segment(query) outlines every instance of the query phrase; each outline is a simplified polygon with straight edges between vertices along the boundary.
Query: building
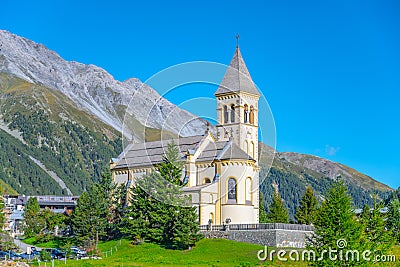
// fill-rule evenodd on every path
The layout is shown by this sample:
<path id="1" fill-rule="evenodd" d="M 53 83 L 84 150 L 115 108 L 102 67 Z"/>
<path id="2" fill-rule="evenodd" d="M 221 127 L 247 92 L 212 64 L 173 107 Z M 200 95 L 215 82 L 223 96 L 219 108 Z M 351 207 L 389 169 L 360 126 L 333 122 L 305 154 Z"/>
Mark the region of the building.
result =
<path id="1" fill-rule="evenodd" d="M 217 104 L 217 116 L 216 137 L 209 131 L 200 136 L 183 137 L 173 141 L 178 145 L 181 157 L 185 164 L 182 180 L 188 181 L 183 191 L 192 197 L 192 204 L 197 207 L 200 225 L 205 225 L 211 222 L 218 225 L 228 221 L 234 224 L 250 224 L 259 222 L 259 177 L 258 154 L 258 103 L 260 94 L 253 82 L 243 59 L 240 50 L 237 45 L 234 55 L 221 83 L 215 93 Z M 110 166 L 115 183 L 131 185 L 135 178 L 154 170 L 154 165 L 161 162 L 163 158 L 163 152 L 170 141 L 165 140 L 138 144 L 136 143 L 129 144 L 119 156 L 111 160 Z"/>
<path id="2" fill-rule="evenodd" d="M 5 208 L 4 206 L 5 219 L 5 223 L 2 230 L 9 232 L 12 236 L 16 236 L 23 235 L 24 217 L 24 209 L 29 199 L 33 197 L 37 198 L 40 208 L 43 209 L 47 208 L 51 211 L 55 213 L 62 213 L 68 215 L 70 215 L 75 208 L 77 203 L 78 196 L 39 196 L 6 195 L 4 198 Z"/>
<path id="3" fill-rule="evenodd" d="M 72 212 L 75 208 L 77 204 L 78 196 L 62 196 L 46 195 L 44 196 L 18 196 L 17 203 L 19 203 L 24 207 L 25 207 L 29 199 L 29 198 L 34 197 L 36 198 L 41 209 L 43 209 L 47 208 L 51 211 L 55 213 L 64 213 L 67 215 L 71 214 Z"/>

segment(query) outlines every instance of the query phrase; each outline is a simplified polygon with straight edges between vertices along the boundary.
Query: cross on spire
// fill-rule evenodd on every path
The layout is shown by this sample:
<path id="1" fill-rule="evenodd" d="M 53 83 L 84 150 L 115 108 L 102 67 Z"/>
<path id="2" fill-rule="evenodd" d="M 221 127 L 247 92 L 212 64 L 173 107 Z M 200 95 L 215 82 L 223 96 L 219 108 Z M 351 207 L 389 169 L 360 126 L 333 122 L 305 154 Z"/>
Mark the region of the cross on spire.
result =
<path id="1" fill-rule="evenodd" d="M 240 36 L 237 32 L 236 37 L 236 47 L 239 47 L 239 40 Z"/>

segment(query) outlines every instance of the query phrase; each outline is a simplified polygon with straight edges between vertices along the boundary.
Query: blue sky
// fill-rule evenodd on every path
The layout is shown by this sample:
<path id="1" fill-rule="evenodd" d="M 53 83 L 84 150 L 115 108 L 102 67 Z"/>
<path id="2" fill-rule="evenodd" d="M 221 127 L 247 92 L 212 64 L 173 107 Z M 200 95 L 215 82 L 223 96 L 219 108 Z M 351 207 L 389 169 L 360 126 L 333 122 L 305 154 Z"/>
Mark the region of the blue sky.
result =
<path id="1" fill-rule="evenodd" d="M 66 59 L 101 66 L 119 80 L 136 77 L 144 81 L 162 69 L 179 63 L 198 60 L 212 61 L 229 64 L 235 48 L 235 34 L 239 32 L 241 50 L 254 81 L 266 97 L 274 115 L 277 134 L 277 150 L 282 151 L 291 151 L 317 155 L 348 165 L 377 179 L 395 188 L 400 187 L 400 121 L 400 1 L 247 1 L 125 1 L 18 1 L 2 0 L 0 13 L 0 28 L 44 44 Z M 194 90 L 185 89 L 183 93 L 168 94 L 167 98 L 177 104 L 194 97 L 212 97 L 214 88 L 207 86 L 199 86 Z M 197 113 L 196 107 L 188 107 L 192 112 Z"/>

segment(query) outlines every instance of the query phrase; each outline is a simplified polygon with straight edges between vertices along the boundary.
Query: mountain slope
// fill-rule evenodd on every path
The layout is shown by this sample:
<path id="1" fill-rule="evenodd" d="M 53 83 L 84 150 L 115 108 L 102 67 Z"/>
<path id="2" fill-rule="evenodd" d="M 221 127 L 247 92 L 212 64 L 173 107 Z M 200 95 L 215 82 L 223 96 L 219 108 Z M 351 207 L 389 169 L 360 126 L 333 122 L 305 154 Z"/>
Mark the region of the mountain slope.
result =
<path id="1" fill-rule="evenodd" d="M 299 166 L 315 171 L 322 174 L 327 177 L 333 179 L 338 178 L 342 178 L 365 190 L 375 189 L 381 191 L 387 191 L 391 189 L 388 186 L 375 180 L 374 179 L 351 168 L 342 164 L 333 162 L 332 161 L 315 156 L 297 153 L 287 152 L 285 153 L 280 153 L 279 156 L 280 158 Z"/>
<path id="2" fill-rule="evenodd" d="M 355 207 L 362 208 L 364 204 L 372 205 L 373 199 L 373 194 L 377 193 L 383 200 L 393 189 L 377 181 L 372 178 L 342 164 L 333 162 L 325 159 L 314 156 L 290 152 L 279 153 L 264 144 L 260 143 L 260 164 L 261 168 L 260 177 L 262 180 L 260 187 L 264 195 L 267 207 L 271 203 L 273 191 L 272 183 L 277 182 L 281 195 L 284 200 L 289 212 L 291 218 L 293 221 L 296 209 L 302 196 L 304 195 L 307 185 L 311 185 L 318 199 L 322 202 L 327 189 L 331 187 L 333 183 L 336 179 L 341 179 L 347 187 L 349 193 L 353 199 L 353 204 Z M 270 170 L 267 174 L 268 167 L 272 154 L 274 154 L 274 159 Z"/>
<path id="3" fill-rule="evenodd" d="M 31 167 L 27 168 L 12 163 L 9 171 L 0 178 L 9 184 L 20 193 L 53 194 L 66 194 L 68 190 L 62 190 L 59 184 L 49 174 L 50 170 L 60 177 L 73 194 L 79 194 L 91 184 L 93 180 L 98 178 L 101 172 L 105 170 L 109 159 L 122 149 L 120 135 L 115 129 L 100 121 L 92 115 L 78 109 L 73 102 L 56 90 L 29 83 L 17 77 L 6 74 L 0 74 L 0 111 L 2 123 L 11 131 L 18 132 L 24 142 L 2 130 L 1 132 L 4 139 L 0 144 L 9 146 L 1 152 L 4 156 L 0 162 L 3 166 L 7 166 L 7 160 L 15 158 L 10 155 L 10 151 L 18 151 L 18 155 L 23 155 L 24 162 Z M 32 183 L 39 182 L 47 181 L 38 188 Z M 34 160 L 36 159 L 44 164 L 44 168 Z M 16 173 L 22 173 L 17 178 Z M 23 181 L 21 177 L 27 177 Z"/>

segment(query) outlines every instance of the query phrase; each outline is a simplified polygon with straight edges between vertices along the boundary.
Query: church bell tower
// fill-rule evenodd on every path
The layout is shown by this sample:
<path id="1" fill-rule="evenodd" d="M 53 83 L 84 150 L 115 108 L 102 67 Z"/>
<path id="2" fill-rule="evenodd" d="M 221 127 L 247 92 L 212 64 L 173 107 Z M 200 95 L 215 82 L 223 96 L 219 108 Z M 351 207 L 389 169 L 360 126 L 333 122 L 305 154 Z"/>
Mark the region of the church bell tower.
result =
<path id="1" fill-rule="evenodd" d="M 217 141 L 226 141 L 230 140 L 235 143 L 252 158 L 258 163 L 258 103 L 260 94 L 251 77 L 243 59 L 238 44 L 237 46 L 234 55 L 219 87 L 215 93 L 217 101 Z"/>

